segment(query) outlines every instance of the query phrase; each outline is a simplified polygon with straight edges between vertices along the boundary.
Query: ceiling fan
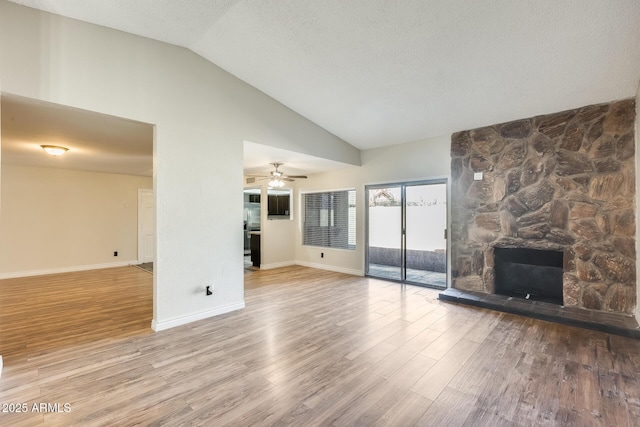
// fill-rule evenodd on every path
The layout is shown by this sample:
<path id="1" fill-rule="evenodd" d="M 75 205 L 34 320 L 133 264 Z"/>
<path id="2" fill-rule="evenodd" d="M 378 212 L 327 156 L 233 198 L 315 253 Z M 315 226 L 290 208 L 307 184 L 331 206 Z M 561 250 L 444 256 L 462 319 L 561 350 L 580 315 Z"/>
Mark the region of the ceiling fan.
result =
<path id="1" fill-rule="evenodd" d="M 246 183 L 255 183 L 257 180 L 270 179 L 268 186 L 274 188 L 279 188 L 285 185 L 284 181 L 292 182 L 296 179 L 305 179 L 308 177 L 305 175 L 286 175 L 278 169 L 284 164 L 280 163 L 276 163 L 278 162 L 270 164 L 274 166 L 275 170 L 270 172 L 270 176 L 262 175 L 248 175 Z"/>

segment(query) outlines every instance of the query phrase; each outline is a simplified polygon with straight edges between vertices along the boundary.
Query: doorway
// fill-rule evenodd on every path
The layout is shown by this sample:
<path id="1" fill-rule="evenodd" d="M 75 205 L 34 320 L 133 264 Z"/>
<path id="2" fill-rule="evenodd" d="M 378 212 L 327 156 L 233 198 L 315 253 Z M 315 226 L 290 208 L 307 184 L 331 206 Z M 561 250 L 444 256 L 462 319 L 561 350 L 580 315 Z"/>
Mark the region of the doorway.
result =
<path id="1" fill-rule="evenodd" d="M 446 288 L 447 278 L 446 230 L 447 224 L 447 179 L 415 182 L 366 186 L 367 207 L 366 218 L 366 236 L 365 275 L 373 277 L 442 289 Z"/>
<path id="2" fill-rule="evenodd" d="M 155 209 L 153 191 L 152 189 L 138 189 L 138 262 L 141 264 L 153 263 L 155 258 Z"/>
<path id="3" fill-rule="evenodd" d="M 0 328 L 6 330 L 25 326 L 23 320 L 43 312 L 50 317 L 31 323 L 22 340 L 1 343 L 0 354 L 10 345 L 20 353 L 26 348 L 50 349 L 70 340 L 86 342 L 112 337 L 146 333 L 153 318 L 154 277 L 129 265 L 139 262 L 137 189 L 153 187 L 154 125 L 123 118 L 0 92 L 1 127 L 0 138 L 2 181 L 2 243 L 0 253 L 3 280 L 2 297 L 19 288 L 12 283 L 29 283 L 30 298 L 22 298 L 21 316 L 3 319 Z M 99 331 L 77 331 L 106 317 L 118 328 L 101 327 Z M 137 304 L 120 306 L 116 314 L 108 299 L 124 295 Z M 41 147 L 52 142 L 62 145 L 64 157 L 53 157 Z M 89 289 L 96 304 L 76 299 Z M 150 215 L 151 234 L 155 234 L 154 215 Z M 37 340 L 40 335 L 49 337 L 43 342 Z M 65 276 L 49 276 L 62 272 Z M 151 246 L 146 253 L 154 254 Z M 57 310 L 42 309 L 55 306 Z"/>
<path id="4" fill-rule="evenodd" d="M 260 247 L 261 247 L 260 239 L 261 235 L 261 196 L 262 190 L 260 186 L 256 188 L 245 188 L 243 191 L 243 199 L 244 203 L 243 212 L 243 220 L 244 226 L 243 237 L 244 259 L 244 265 L 245 271 L 254 267 L 259 267 L 260 263 L 261 253 Z"/>

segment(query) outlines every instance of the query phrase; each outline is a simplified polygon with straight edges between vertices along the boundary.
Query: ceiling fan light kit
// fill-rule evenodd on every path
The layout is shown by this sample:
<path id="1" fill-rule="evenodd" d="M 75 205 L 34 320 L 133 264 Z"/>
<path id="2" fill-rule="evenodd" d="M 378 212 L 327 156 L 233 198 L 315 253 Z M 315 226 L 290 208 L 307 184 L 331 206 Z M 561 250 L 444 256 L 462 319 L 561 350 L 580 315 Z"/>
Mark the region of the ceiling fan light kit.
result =
<path id="1" fill-rule="evenodd" d="M 284 186 L 285 185 L 283 181 L 282 181 L 276 177 L 274 177 L 268 184 L 269 187 L 274 188 L 280 188 Z"/>
<path id="2" fill-rule="evenodd" d="M 292 182 L 296 179 L 305 179 L 308 177 L 305 175 L 286 175 L 278 169 L 278 168 L 284 164 L 275 162 L 270 164 L 274 166 L 275 170 L 270 172 L 270 176 L 262 175 L 255 175 L 247 177 L 247 183 L 252 183 L 256 181 L 256 179 L 270 179 L 268 186 L 271 188 L 280 188 L 284 186 L 285 182 Z"/>

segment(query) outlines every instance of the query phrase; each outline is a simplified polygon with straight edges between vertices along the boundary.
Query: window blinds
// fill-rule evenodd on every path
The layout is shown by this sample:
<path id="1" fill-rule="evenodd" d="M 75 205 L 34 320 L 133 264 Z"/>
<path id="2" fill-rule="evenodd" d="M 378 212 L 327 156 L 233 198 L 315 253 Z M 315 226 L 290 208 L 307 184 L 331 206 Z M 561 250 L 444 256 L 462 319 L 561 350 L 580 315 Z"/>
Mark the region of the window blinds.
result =
<path id="1" fill-rule="evenodd" d="M 303 245 L 315 246 L 344 249 L 355 249 L 355 190 L 340 191 L 303 194 L 304 206 Z"/>

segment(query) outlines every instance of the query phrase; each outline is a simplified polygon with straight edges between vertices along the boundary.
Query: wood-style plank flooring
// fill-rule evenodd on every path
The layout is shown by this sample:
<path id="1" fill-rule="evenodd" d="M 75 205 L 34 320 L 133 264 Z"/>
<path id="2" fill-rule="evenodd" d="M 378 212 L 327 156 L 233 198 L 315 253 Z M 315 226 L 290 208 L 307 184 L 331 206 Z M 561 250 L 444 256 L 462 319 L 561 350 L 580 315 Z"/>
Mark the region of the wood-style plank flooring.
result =
<path id="1" fill-rule="evenodd" d="M 0 281 L 0 351 L 6 363 L 0 383 L 0 404 L 27 404 L 27 413 L 0 413 L 0 425 L 21 426 L 50 425 L 187 425 L 404 426 L 529 426 L 546 425 L 587 426 L 640 426 L 640 341 L 486 310 L 440 302 L 434 290 L 300 267 L 251 272 L 245 275 L 246 309 L 153 334 L 149 327 L 151 319 L 151 275 L 132 266 L 105 270 Z M 34 412 L 32 404 L 50 403 L 49 412 Z"/>

